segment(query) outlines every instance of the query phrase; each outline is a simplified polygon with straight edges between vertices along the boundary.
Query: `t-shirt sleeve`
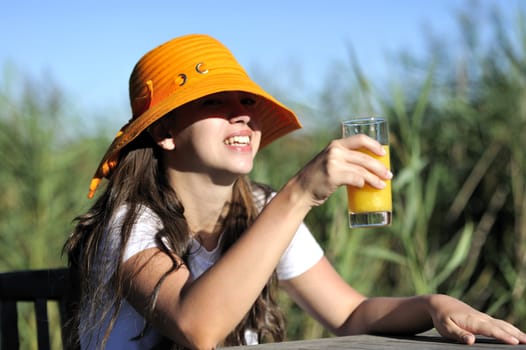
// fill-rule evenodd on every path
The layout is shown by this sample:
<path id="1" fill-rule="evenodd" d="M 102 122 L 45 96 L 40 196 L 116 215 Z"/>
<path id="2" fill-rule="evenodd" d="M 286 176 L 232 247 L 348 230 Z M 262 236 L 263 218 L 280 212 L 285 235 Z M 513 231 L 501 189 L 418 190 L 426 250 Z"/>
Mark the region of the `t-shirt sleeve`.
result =
<path id="1" fill-rule="evenodd" d="M 321 247 L 305 224 L 302 222 L 291 242 L 279 261 L 276 271 L 279 280 L 284 280 L 291 279 L 300 275 L 305 272 L 317 263 L 322 257 L 324 253 Z"/>
<path id="2" fill-rule="evenodd" d="M 146 249 L 156 247 L 158 246 L 155 239 L 155 235 L 162 227 L 160 220 L 155 213 L 146 207 L 142 207 L 136 221 L 131 230 L 129 238 L 124 250 L 123 258 L 123 262 L 127 260 L 134 255 Z M 122 226 L 122 222 L 126 213 L 127 209 L 126 207 L 121 207 L 117 212 L 115 216 L 110 223 L 110 230 L 118 230 Z"/>

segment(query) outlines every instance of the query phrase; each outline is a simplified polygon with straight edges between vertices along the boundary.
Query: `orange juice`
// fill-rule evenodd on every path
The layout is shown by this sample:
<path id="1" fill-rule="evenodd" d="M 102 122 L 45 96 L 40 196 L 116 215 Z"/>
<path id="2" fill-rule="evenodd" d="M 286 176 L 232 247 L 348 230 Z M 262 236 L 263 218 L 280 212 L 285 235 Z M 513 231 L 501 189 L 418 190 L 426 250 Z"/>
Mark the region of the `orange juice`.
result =
<path id="1" fill-rule="evenodd" d="M 363 188 L 359 188 L 352 186 L 347 186 L 348 206 L 349 214 L 384 212 L 392 212 L 392 201 L 391 182 L 389 179 L 386 183 L 386 187 L 382 189 L 376 189 L 366 183 Z M 381 157 L 366 150 L 360 150 L 363 152 L 382 162 L 390 170 L 389 145 L 383 145 L 387 155 Z"/>

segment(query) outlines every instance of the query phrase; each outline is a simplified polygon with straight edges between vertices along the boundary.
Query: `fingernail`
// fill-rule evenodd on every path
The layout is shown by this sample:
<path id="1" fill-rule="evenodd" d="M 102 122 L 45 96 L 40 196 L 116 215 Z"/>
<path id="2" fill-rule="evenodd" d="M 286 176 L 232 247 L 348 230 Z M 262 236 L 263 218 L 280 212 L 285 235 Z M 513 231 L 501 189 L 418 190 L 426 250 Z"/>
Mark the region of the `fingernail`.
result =
<path id="1" fill-rule="evenodd" d="M 393 178 L 393 173 L 389 170 L 388 169 L 387 175 L 387 179 L 389 179 L 389 180 Z"/>
<path id="2" fill-rule="evenodd" d="M 462 337 L 462 341 L 465 343 L 470 344 L 472 339 L 472 335 L 465 335 Z"/>

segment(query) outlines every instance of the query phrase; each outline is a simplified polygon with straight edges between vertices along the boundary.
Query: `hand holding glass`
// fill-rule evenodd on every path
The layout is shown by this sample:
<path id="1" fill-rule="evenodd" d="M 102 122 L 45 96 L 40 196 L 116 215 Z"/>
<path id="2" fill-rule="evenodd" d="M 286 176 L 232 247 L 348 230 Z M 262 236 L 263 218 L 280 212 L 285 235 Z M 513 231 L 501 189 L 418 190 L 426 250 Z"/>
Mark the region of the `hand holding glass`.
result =
<path id="1" fill-rule="evenodd" d="M 387 180 L 385 189 L 378 189 L 366 184 L 361 188 L 348 185 L 347 188 L 349 219 L 349 226 L 352 228 L 365 227 L 373 227 L 386 226 L 391 224 L 392 216 L 392 202 L 391 181 Z M 386 118 L 374 117 L 365 117 L 342 122 L 342 131 L 343 137 L 347 137 L 358 134 L 365 134 L 378 141 L 384 148 L 386 152 L 385 156 L 379 156 L 367 150 L 363 149 L 359 150 L 380 161 L 390 170 L 390 165 L 388 131 L 388 126 Z"/>

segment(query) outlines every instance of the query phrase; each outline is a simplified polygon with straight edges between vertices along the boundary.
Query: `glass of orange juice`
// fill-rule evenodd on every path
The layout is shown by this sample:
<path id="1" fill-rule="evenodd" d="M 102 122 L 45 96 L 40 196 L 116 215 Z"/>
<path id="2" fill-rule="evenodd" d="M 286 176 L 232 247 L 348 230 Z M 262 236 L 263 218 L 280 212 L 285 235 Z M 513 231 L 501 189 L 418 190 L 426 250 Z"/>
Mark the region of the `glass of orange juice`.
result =
<path id="1" fill-rule="evenodd" d="M 349 221 L 350 228 L 366 227 L 373 227 L 386 226 L 391 224 L 392 216 L 392 201 L 391 180 L 386 181 L 386 187 L 382 189 L 377 189 L 367 184 L 366 183 L 363 188 L 347 185 Z M 377 117 L 359 117 L 346 121 L 342 122 L 342 131 L 343 137 L 347 137 L 358 134 L 365 134 L 380 142 L 386 151 L 386 155 L 380 157 L 367 150 L 359 150 L 382 162 L 386 167 L 390 169 L 388 130 L 387 118 Z"/>

